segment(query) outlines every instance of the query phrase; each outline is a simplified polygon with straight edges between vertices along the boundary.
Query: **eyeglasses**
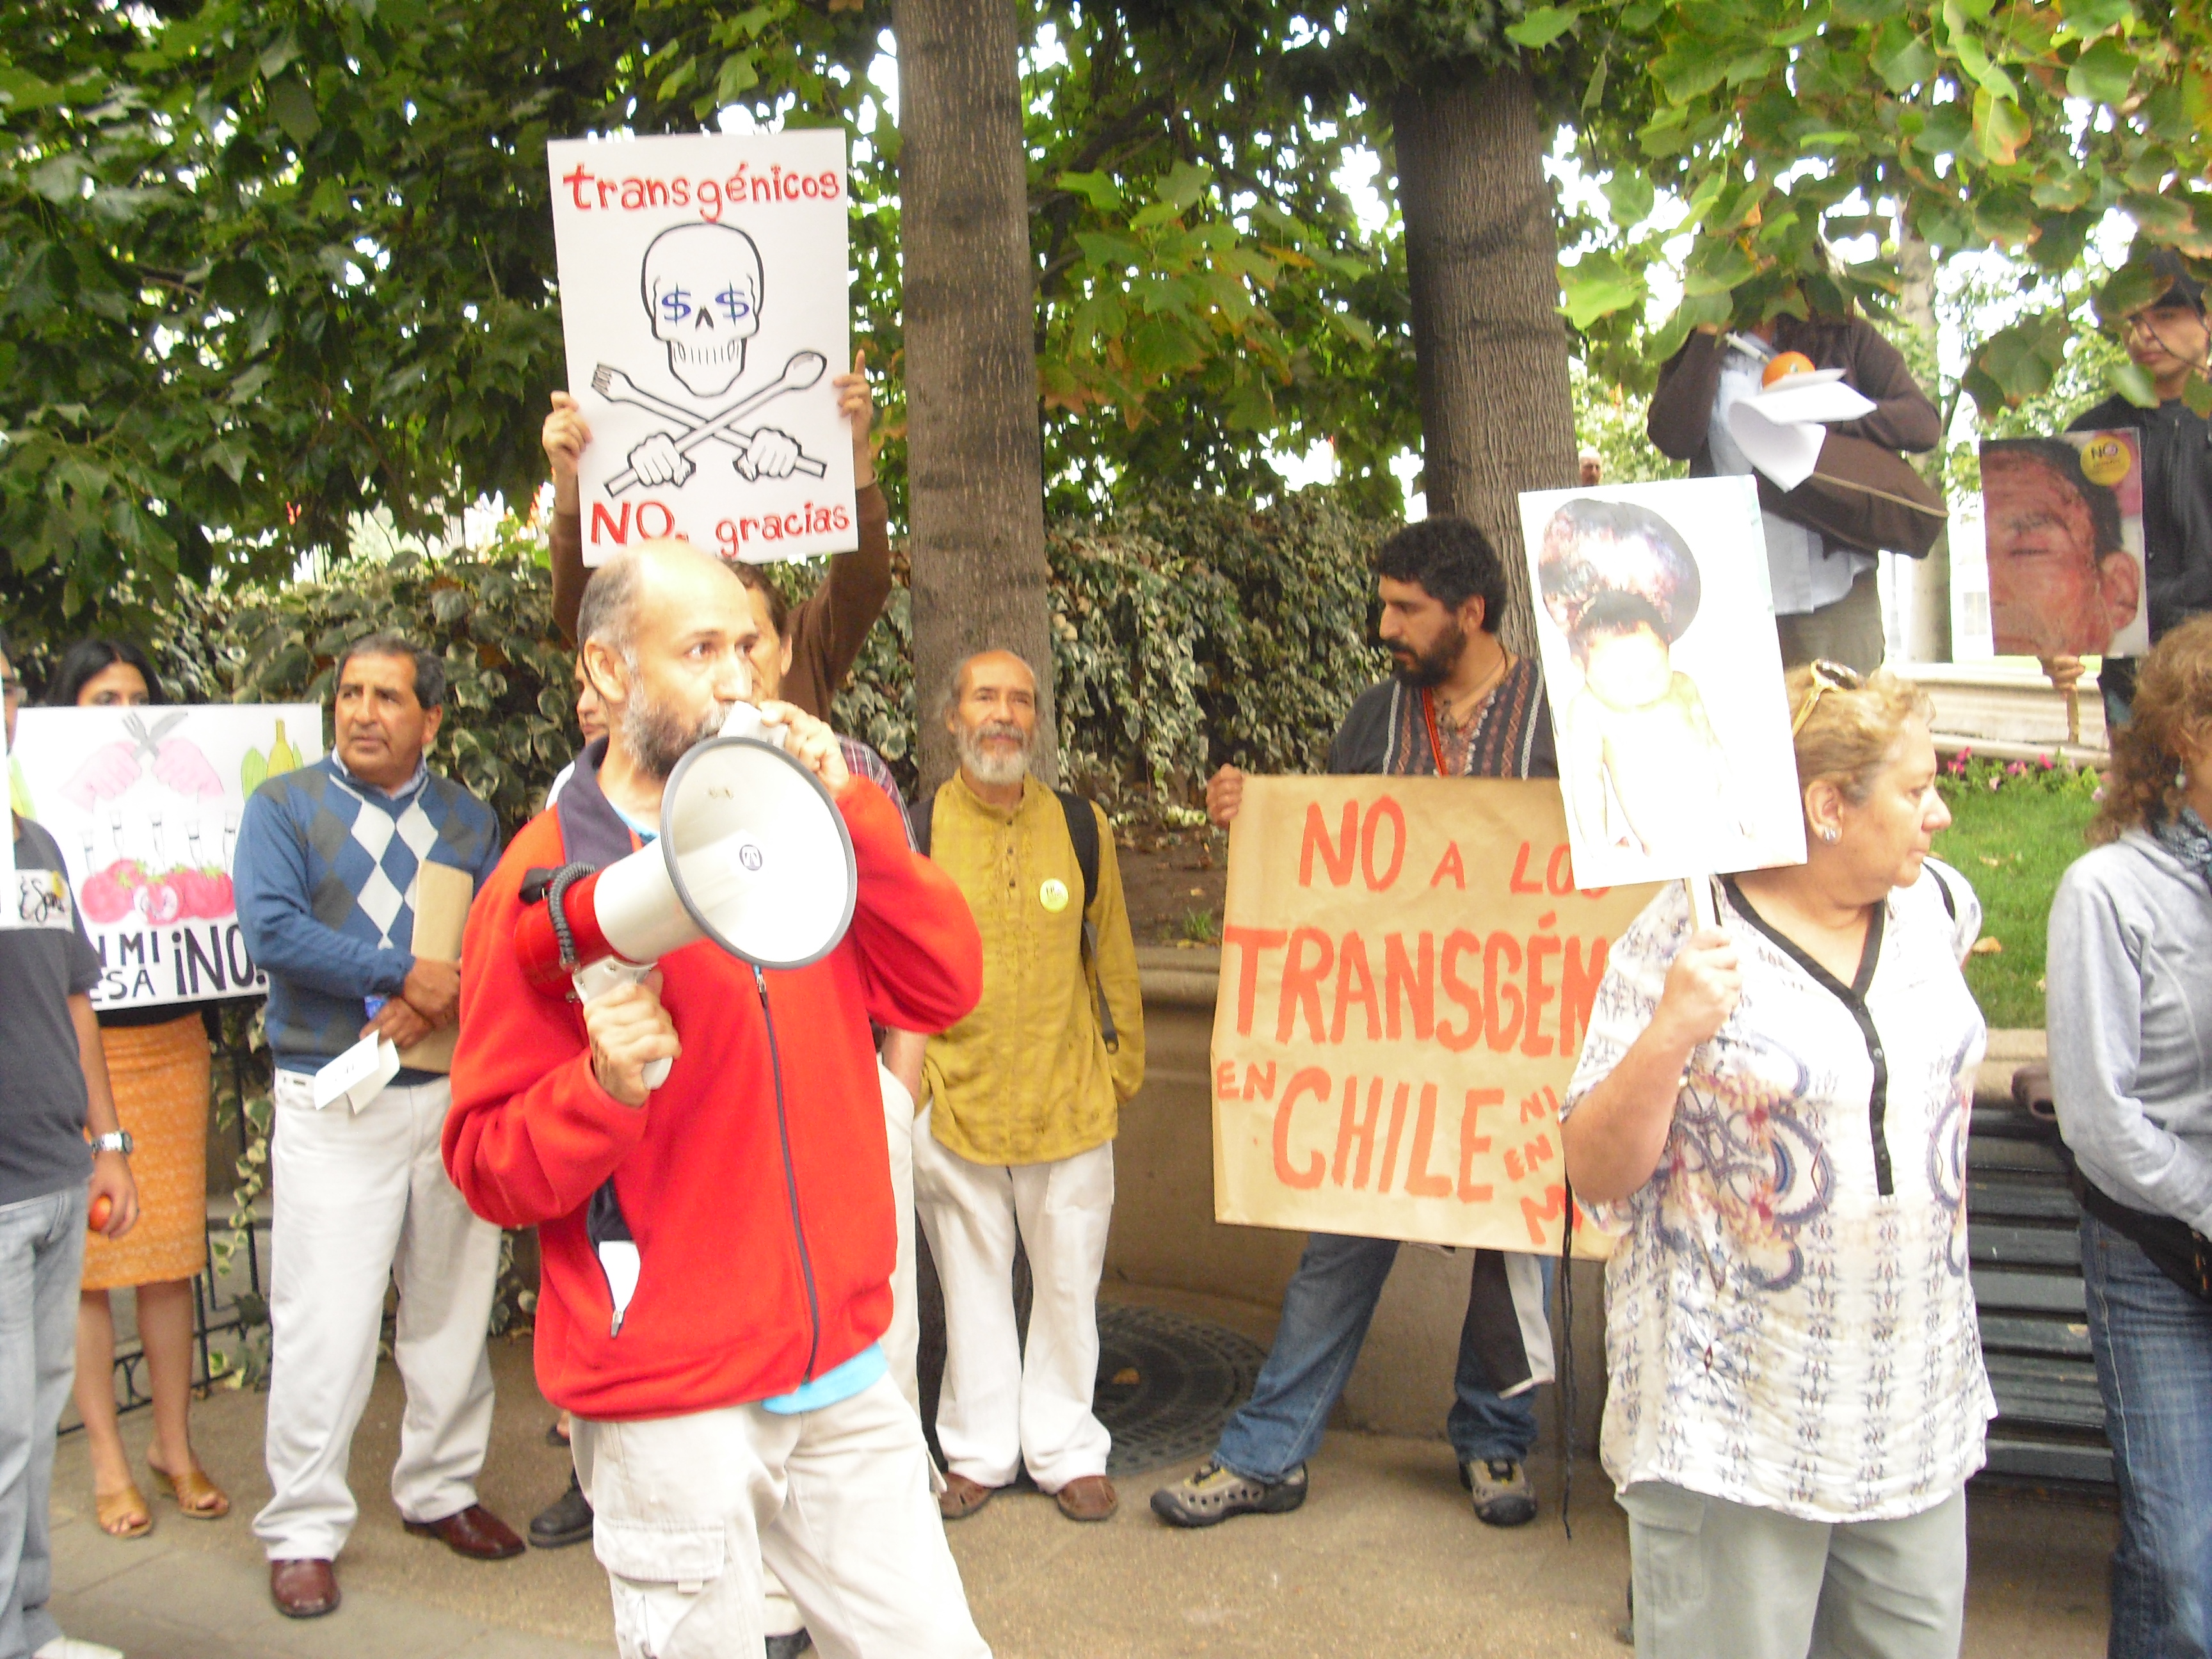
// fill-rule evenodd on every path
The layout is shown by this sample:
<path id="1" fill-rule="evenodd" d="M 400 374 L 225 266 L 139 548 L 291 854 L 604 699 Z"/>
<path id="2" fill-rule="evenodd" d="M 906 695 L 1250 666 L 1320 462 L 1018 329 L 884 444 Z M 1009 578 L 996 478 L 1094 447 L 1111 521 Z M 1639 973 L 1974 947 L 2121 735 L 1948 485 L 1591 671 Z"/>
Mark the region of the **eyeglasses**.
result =
<path id="1" fill-rule="evenodd" d="M 1802 732 L 1823 694 L 1828 691 L 1853 691 L 1864 688 L 1865 678 L 1856 670 L 1829 659 L 1815 659 L 1808 665 L 1812 678 L 1810 692 L 1793 719 L 1791 732 L 1793 738 Z"/>

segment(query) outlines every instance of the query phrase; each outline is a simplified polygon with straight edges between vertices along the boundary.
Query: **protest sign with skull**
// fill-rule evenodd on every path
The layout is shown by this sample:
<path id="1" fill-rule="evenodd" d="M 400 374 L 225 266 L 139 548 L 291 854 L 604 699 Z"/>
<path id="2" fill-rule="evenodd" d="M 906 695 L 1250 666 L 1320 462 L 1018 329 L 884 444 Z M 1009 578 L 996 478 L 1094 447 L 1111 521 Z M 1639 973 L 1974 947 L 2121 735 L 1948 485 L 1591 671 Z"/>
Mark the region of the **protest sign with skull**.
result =
<path id="1" fill-rule="evenodd" d="M 830 380 L 848 360 L 845 153 L 842 133 L 805 131 L 750 136 L 694 135 L 614 141 L 556 141 L 548 145 L 569 380 L 593 435 L 579 467 L 586 562 L 597 564 L 620 546 L 667 534 L 749 561 L 811 556 L 857 545 L 849 441 Z"/>

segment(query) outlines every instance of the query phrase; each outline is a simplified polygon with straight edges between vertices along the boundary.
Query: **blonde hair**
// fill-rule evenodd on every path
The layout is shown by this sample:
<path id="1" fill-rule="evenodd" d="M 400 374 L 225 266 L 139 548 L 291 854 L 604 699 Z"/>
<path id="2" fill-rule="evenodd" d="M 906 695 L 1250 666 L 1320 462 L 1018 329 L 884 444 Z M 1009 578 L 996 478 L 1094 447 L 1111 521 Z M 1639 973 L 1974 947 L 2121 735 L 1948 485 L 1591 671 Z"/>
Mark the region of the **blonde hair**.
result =
<path id="1" fill-rule="evenodd" d="M 2086 832 L 2092 846 L 2110 842 L 2130 828 L 2150 828 L 2179 813 L 2183 804 L 2184 746 L 2198 747 L 2212 726 L 2212 617 L 2198 616 L 2168 632 L 2142 661 L 2129 723 L 2110 733 L 2112 764 L 2105 777 L 2100 811 Z"/>
<path id="2" fill-rule="evenodd" d="M 1864 804 L 1910 720 L 1933 721 L 1934 703 L 1917 684 L 1883 668 L 1861 678 L 1857 687 L 1841 687 L 1808 665 L 1787 670 L 1785 685 L 1796 732 L 1794 748 L 1801 794 L 1816 781 L 1832 781 L 1854 806 Z"/>

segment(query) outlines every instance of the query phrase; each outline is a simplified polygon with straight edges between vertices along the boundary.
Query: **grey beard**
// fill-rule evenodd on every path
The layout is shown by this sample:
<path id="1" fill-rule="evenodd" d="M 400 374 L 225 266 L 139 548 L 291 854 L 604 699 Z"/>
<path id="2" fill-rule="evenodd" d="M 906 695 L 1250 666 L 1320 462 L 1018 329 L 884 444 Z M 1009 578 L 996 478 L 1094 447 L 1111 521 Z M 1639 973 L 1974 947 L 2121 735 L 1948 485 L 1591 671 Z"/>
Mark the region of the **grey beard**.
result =
<path id="1" fill-rule="evenodd" d="M 974 731 L 963 726 L 957 732 L 956 744 L 963 765 L 981 782 L 994 787 L 1005 787 L 1019 781 L 1027 771 L 1034 746 L 1034 733 L 1024 738 L 1018 727 L 1008 723 L 991 723 Z M 992 755 L 982 747 L 982 738 L 1012 737 L 1022 739 L 1022 746 L 1016 751 L 1002 757 Z"/>
<path id="2" fill-rule="evenodd" d="M 664 783 L 685 753 L 696 744 L 718 734 L 725 715 L 719 704 L 712 705 L 688 728 L 681 711 L 653 703 L 641 696 L 633 696 L 622 711 L 621 727 L 625 744 L 645 774 Z"/>

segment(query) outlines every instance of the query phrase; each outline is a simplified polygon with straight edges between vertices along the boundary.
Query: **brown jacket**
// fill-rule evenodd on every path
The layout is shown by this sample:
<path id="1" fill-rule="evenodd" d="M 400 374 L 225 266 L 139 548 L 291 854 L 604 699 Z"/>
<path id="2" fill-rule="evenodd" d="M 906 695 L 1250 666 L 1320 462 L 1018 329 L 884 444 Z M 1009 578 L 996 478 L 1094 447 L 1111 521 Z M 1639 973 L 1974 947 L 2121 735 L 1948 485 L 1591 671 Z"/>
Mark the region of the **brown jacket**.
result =
<path id="1" fill-rule="evenodd" d="M 1802 351 L 1820 368 L 1842 368 L 1844 382 L 1876 404 L 1875 410 L 1858 421 L 1831 423 L 1813 476 L 1786 495 L 1762 476 L 1757 482 L 1763 508 L 1819 532 L 1826 539 L 1864 550 L 1887 550 L 1920 557 L 1930 551 L 1947 517 L 1942 497 L 1903 460 L 1899 452 L 1926 452 L 1941 440 L 1940 417 L 1895 349 L 1863 319 L 1802 320 L 1785 315 L 1777 319 L 1774 349 Z M 1646 429 L 1656 447 L 1674 459 L 1690 461 L 1692 476 L 1712 475 L 1708 433 L 1726 345 L 1723 335 L 1695 332 L 1663 368 L 1650 406 Z"/>
<path id="2" fill-rule="evenodd" d="M 815 592 L 789 611 L 786 624 L 793 662 L 782 683 L 782 698 L 811 714 L 827 720 L 831 705 L 891 591 L 887 502 L 879 487 L 870 485 L 858 492 L 859 548 L 831 557 L 825 579 Z M 556 511 L 551 522 L 550 544 L 556 623 L 564 638 L 572 641 L 587 574 L 583 561 L 580 514 Z"/>

